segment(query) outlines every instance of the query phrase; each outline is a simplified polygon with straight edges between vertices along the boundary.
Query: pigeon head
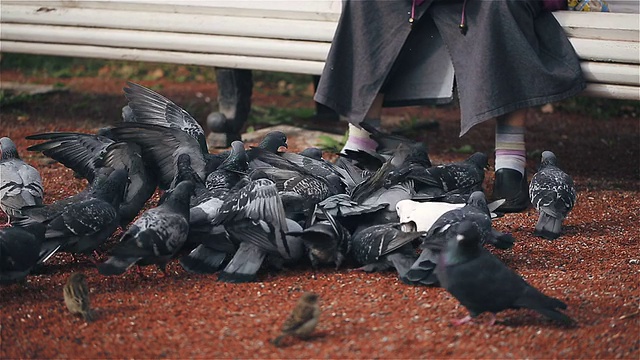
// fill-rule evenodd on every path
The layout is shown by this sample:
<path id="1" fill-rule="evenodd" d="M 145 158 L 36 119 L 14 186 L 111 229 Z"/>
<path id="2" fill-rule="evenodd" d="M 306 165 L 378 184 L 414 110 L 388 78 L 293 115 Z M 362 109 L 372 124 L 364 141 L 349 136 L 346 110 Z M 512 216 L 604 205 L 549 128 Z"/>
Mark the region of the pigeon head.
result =
<path id="1" fill-rule="evenodd" d="M 557 159 L 554 153 L 550 151 L 543 151 L 542 155 L 541 166 L 542 167 L 550 165 L 555 166 L 557 165 Z"/>
<path id="2" fill-rule="evenodd" d="M 468 261 L 477 255 L 478 252 L 482 249 L 480 232 L 477 226 L 473 224 L 473 222 L 467 220 L 463 220 L 449 231 L 447 243 L 445 249 L 441 254 L 441 258 L 447 266 L 463 263 Z"/>
<path id="3" fill-rule="evenodd" d="M 488 208 L 486 197 L 482 191 L 474 191 L 469 197 L 467 203 L 468 205 L 472 205 L 478 207 L 482 209 Z"/>
<path id="4" fill-rule="evenodd" d="M 475 164 L 478 168 L 482 169 L 486 169 L 488 166 L 488 156 L 484 153 L 480 152 L 476 152 L 467 159 L 467 162 Z"/>
<path id="5" fill-rule="evenodd" d="M 245 150 L 244 143 L 241 141 L 233 141 L 231 145 L 231 151 L 229 155 L 222 163 L 218 168 L 241 173 L 246 173 L 248 169 L 248 157 Z"/>
<path id="6" fill-rule="evenodd" d="M 425 143 L 419 142 L 411 145 L 411 152 L 409 155 L 408 161 L 416 164 L 421 165 L 427 168 L 432 166 L 432 162 L 430 160 L 428 153 L 428 149 Z"/>
<path id="7" fill-rule="evenodd" d="M 272 153 L 276 153 L 280 147 L 288 148 L 287 139 L 286 134 L 280 131 L 272 131 L 265 135 L 264 139 L 260 142 L 261 143 L 257 146 L 263 149 Z"/>
<path id="8" fill-rule="evenodd" d="M 4 160 L 7 159 L 20 159 L 16 146 L 10 138 L 6 137 L 2 137 L 0 140 L 0 159 Z"/>
<path id="9" fill-rule="evenodd" d="M 477 247 L 481 245 L 480 232 L 477 226 L 471 221 L 463 220 L 458 225 L 455 231 L 456 236 L 455 237 L 458 246 L 466 248 L 473 248 Z"/>

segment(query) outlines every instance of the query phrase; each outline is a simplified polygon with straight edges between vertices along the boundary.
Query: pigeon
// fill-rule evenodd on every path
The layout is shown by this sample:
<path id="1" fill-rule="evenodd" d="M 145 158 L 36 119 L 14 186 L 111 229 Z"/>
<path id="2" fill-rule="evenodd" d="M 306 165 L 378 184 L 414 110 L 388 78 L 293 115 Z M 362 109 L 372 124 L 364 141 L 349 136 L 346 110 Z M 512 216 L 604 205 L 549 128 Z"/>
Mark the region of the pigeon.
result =
<path id="1" fill-rule="evenodd" d="M 178 183 L 162 204 L 146 211 L 135 221 L 123 235 L 119 243 L 111 250 L 109 259 L 98 265 L 98 271 L 103 275 L 119 275 L 123 273 L 134 264 L 141 266 L 156 264 L 161 271 L 166 274 L 166 266 L 169 261 L 185 243 L 189 229 L 189 201 L 194 192 L 195 184 L 191 181 L 187 180 Z"/>
<path id="2" fill-rule="evenodd" d="M 557 166 L 557 159 L 553 152 L 545 150 L 542 154 L 542 159 L 539 171 L 533 177 L 530 182 L 529 191 L 530 198 L 533 205 L 539 213 L 539 217 L 534 232 L 535 235 L 551 240 L 558 238 L 561 234 L 563 221 L 574 206 L 576 201 L 577 195 L 573 180 L 572 178 Z"/>
<path id="3" fill-rule="evenodd" d="M 187 272 L 199 274 L 212 274 L 218 271 L 226 259 L 231 251 L 221 251 L 211 248 L 204 244 L 200 244 L 192 250 L 186 255 L 180 258 L 180 264 Z M 222 226 L 221 228 L 225 234 L 220 236 L 227 236 Z M 235 252 L 236 248 L 232 251 Z"/>
<path id="4" fill-rule="evenodd" d="M 482 244 L 489 243 L 500 249 L 507 249 L 512 247 L 515 240 L 510 234 L 504 234 L 492 228 L 491 223 L 491 217 L 484 193 L 480 191 L 475 191 L 470 197 L 468 202 L 465 206 L 448 211 L 442 214 L 433 224 L 427 232 L 424 240 L 421 245 L 422 251 L 420 255 L 406 275 L 406 280 L 411 283 L 419 283 L 425 285 L 437 285 L 437 279 L 434 273 L 438 259 L 439 250 L 446 244 L 449 233 L 453 226 L 464 220 L 470 221 L 478 228 Z"/>
<path id="5" fill-rule="evenodd" d="M 248 184 L 249 180 L 247 176 L 248 166 L 248 161 L 244 145 L 241 141 L 234 141 L 231 145 L 231 152 L 218 168 L 207 176 L 205 182 L 205 186 L 210 193 L 206 196 L 202 197 L 198 196 L 197 203 L 191 207 L 190 214 L 190 229 L 193 230 L 208 232 L 211 227 L 211 222 L 218 214 L 226 198 L 233 192 L 239 191 L 244 186 Z"/>
<path id="6" fill-rule="evenodd" d="M 129 178 L 129 182 L 122 202 L 118 210 L 122 227 L 126 227 L 140 212 L 155 191 L 157 184 L 156 179 L 152 172 L 143 159 L 141 149 L 137 144 L 129 142 L 117 142 L 111 139 L 110 129 L 102 129 L 96 134 L 74 133 L 73 132 L 43 133 L 28 136 L 27 139 L 48 141 L 28 147 L 29 151 L 39 151 L 73 170 L 90 183 L 94 181 L 97 171 L 102 168 L 123 169 L 127 171 Z"/>
<path id="7" fill-rule="evenodd" d="M 215 191 L 221 189 L 229 189 L 235 186 L 241 179 L 246 177 L 249 171 L 249 158 L 247 152 L 244 147 L 244 143 L 240 141 L 233 141 L 231 144 L 231 151 L 222 163 L 218 167 L 215 171 L 207 175 L 205 182 L 206 187 L 211 191 Z"/>
<path id="8" fill-rule="evenodd" d="M 48 223 L 50 220 L 59 215 L 69 206 L 83 201 L 89 198 L 94 191 L 94 189 L 102 186 L 114 169 L 110 167 L 102 167 L 97 169 L 96 168 L 94 180 L 86 186 L 83 190 L 76 194 L 56 201 L 50 204 L 42 205 L 28 206 L 21 209 L 20 214 L 12 220 L 12 224 L 19 226 L 24 226 L 35 222 L 42 223 Z"/>
<path id="9" fill-rule="evenodd" d="M 119 225 L 119 217 L 117 211 L 118 206 L 122 199 L 128 179 L 127 172 L 121 169 L 112 172 L 104 182 L 94 187 L 89 195 L 85 200 L 69 205 L 61 212 L 46 223 L 45 241 L 42 248 L 39 263 L 43 263 L 59 250 L 71 253 L 88 253 L 95 250 L 111 236 Z"/>
<path id="10" fill-rule="evenodd" d="M 379 219 L 385 217 L 388 207 L 388 203 L 377 203 L 369 202 L 366 204 L 359 204 L 351 199 L 348 194 L 337 194 L 327 198 L 321 202 L 317 204 L 316 209 L 309 220 L 309 224 L 315 223 L 319 220 L 327 220 L 327 216 L 324 212 L 335 218 L 336 221 L 350 233 L 353 233 L 356 229 L 364 224 L 370 224 L 374 223 Z"/>
<path id="11" fill-rule="evenodd" d="M 486 154 L 480 152 L 476 152 L 464 161 L 434 166 L 423 169 L 412 169 L 409 178 L 414 179 L 419 192 L 423 187 L 434 187 L 445 192 L 457 191 L 470 193 L 474 191 L 481 191 L 485 175 L 484 170 L 488 165 L 488 158 Z"/>
<path id="12" fill-rule="evenodd" d="M 294 336 L 303 339 L 308 339 L 317 326 L 321 312 L 318 303 L 318 294 L 307 292 L 300 297 L 291 313 L 287 318 L 282 326 L 280 335 L 271 342 L 278 347 L 282 345 L 282 341 L 288 336 Z"/>
<path id="13" fill-rule="evenodd" d="M 128 106 L 131 111 L 123 109 L 123 117 L 125 121 L 163 126 L 179 130 L 196 140 L 201 153 L 208 153 L 208 149 L 204 130 L 198 122 L 185 110 L 170 100 L 154 91 L 141 85 L 131 82 L 127 82 L 127 87 L 123 88 L 126 97 L 129 102 Z"/>
<path id="14" fill-rule="evenodd" d="M 391 268 L 395 268 L 400 278 L 404 279 L 406 273 L 417 258 L 416 253 L 412 244 L 415 241 L 420 241 L 425 234 L 424 232 L 404 232 L 400 230 L 400 225 L 388 223 L 364 227 L 356 231 L 353 235 L 351 241 L 351 252 L 355 260 L 362 265 L 359 269 L 367 272 L 382 271 Z"/>
<path id="15" fill-rule="evenodd" d="M 73 273 L 68 279 L 63 288 L 63 295 L 65 304 L 68 310 L 73 314 L 82 316 L 85 321 L 90 322 L 94 320 L 95 315 L 91 307 L 89 293 L 89 289 L 86 282 L 86 276 L 81 273 Z"/>
<path id="16" fill-rule="evenodd" d="M 432 226 L 444 213 L 454 209 L 462 208 L 465 204 L 457 203 L 453 203 L 434 201 L 420 202 L 422 201 L 406 200 L 399 201 L 396 205 L 396 209 L 400 222 L 404 227 L 404 231 L 428 231 Z M 505 201 L 502 199 L 488 204 L 492 220 L 498 216 L 494 211 Z M 466 204 L 469 200 L 468 196 L 465 202 Z"/>
<path id="17" fill-rule="evenodd" d="M 0 229 L 0 284 L 6 284 L 16 282 L 24 279 L 38 262 L 41 245 L 44 240 L 45 228 L 43 224 L 35 222 L 24 227 L 20 227 L 14 226 Z"/>
<path id="18" fill-rule="evenodd" d="M 318 221 L 298 232 L 290 231 L 286 234 L 300 237 L 308 249 L 308 253 L 312 266 L 316 269 L 320 264 L 334 263 L 337 269 L 341 266 L 350 250 L 350 233 L 334 217 L 320 206 L 320 210 L 327 220 Z"/>
<path id="19" fill-rule="evenodd" d="M 164 193 L 159 202 L 161 204 L 163 203 L 165 198 L 173 191 L 178 184 L 184 181 L 191 181 L 194 185 L 194 194 L 190 199 L 190 207 L 193 207 L 210 198 L 212 194 L 210 190 L 206 188 L 205 183 L 194 170 L 191 166 L 191 157 L 187 154 L 180 154 L 176 162 L 176 176 L 172 182 L 169 189 Z"/>
<path id="20" fill-rule="evenodd" d="M 396 184 L 403 182 L 410 169 L 409 164 L 406 160 L 411 150 L 407 146 L 400 144 L 394 155 L 387 160 L 377 171 L 360 183 L 356 185 L 352 192 L 350 193 L 352 200 L 361 203 L 377 191 L 383 188 L 387 189 Z M 391 209 L 395 211 L 395 203 Z"/>
<path id="21" fill-rule="evenodd" d="M 315 175 L 302 168 L 295 170 L 288 170 L 272 167 L 270 168 L 259 168 L 251 177 L 265 177 L 273 181 L 276 185 L 285 208 L 287 217 L 302 222 L 310 217 L 314 210 L 316 205 L 328 197 L 343 192 L 340 178 L 334 174 L 330 174 L 326 176 L 321 176 Z"/>
<path id="22" fill-rule="evenodd" d="M 303 248 L 302 241 L 295 237 L 286 235 L 290 226 L 294 226 L 295 222 L 287 220 L 282 202 L 278 194 L 276 185 L 269 179 L 260 178 L 250 181 L 238 191 L 232 193 L 225 200 L 217 215 L 211 220 L 211 225 L 223 225 L 228 233 L 239 245 L 238 249 L 229 263 L 221 273 L 218 280 L 228 282 L 246 282 L 253 281 L 263 261 L 267 255 L 275 256 L 287 261 L 294 261 L 301 258 L 303 254 Z"/>
<path id="23" fill-rule="evenodd" d="M 492 316 L 491 325 L 495 324 L 495 314 L 506 309 L 515 309 L 526 308 L 531 309 L 549 318 L 566 325 L 574 325 L 574 320 L 558 310 L 568 308 L 565 303 L 557 299 L 545 295 L 529 284 L 519 275 L 508 267 L 482 246 L 481 234 L 477 226 L 470 221 L 465 220 L 453 226 L 453 231 L 449 231 L 446 246 L 440 254 L 436 273 L 441 285 L 469 311 L 469 315 L 455 322 L 458 325 L 466 323 L 484 312 L 490 312 Z"/>
<path id="24" fill-rule="evenodd" d="M 408 199 L 399 201 L 396 205 L 396 209 L 399 219 L 404 231 L 428 231 L 439 218 L 445 213 L 452 210 L 462 208 L 465 204 L 454 204 L 443 202 L 418 202 Z"/>
<path id="25" fill-rule="evenodd" d="M 0 183 L 0 207 L 7 215 L 10 221 L 13 216 L 19 215 L 20 209 L 26 206 L 37 205 L 42 205 L 44 194 L 44 189 L 41 177 L 39 173 L 35 168 L 21 160 L 16 147 L 12 140 L 7 137 L 1 137 L 0 142 Z"/>
<path id="26" fill-rule="evenodd" d="M 204 179 L 208 173 L 208 168 L 212 171 L 219 166 L 223 159 L 219 156 L 201 152 L 200 146 L 196 140 L 187 133 L 178 128 L 142 123 L 123 122 L 110 129 L 111 136 L 117 141 L 137 144 L 142 152 L 142 158 L 155 173 L 157 178 L 158 187 L 164 190 L 169 189 L 174 178 L 176 169 L 175 163 L 180 154 L 188 154 L 191 158 L 191 165 L 198 175 Z"/>
<path id="27" fill-rule="evenodd" d="M 378 145 L 376 152 L 385 155 L 392 154 L 401 143 L 411 149 L 409 157 L 409 161 L 425 167 L 429 167 L 432 166 L 428 153 L 426 145 L 421 142 L 417 142 L 403 136 L 394 134 L 388 134 L 381 131 L 372 125 L 365 122 L 359 124 L 365 130 L 371 134 L 371 137 Z"/>
<path id="28" fill-rule="evenodd" d="M 265 152 L 269 153 L 276 154 L 281 147 L 289 148 L 288 147 L 286 134 L 280 131 L 269 131 L 265 136 L 258 145 L 254 147 L 252 146 L 247 152 L 248 158 L 250 162 L 256 159 L 261 154 Z"/>

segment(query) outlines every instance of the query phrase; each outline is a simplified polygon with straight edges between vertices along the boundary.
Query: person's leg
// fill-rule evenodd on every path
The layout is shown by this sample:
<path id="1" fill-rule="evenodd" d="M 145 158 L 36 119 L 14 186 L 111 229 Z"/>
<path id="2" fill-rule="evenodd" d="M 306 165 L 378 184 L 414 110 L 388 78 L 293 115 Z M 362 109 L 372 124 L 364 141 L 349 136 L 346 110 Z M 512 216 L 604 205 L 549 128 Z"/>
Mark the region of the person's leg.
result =
<path id="1" fill-rule="evenodd" d="M 349 123 L 348 130 L 348 138 L 341 152 L 344 152 L 345 149 L 354 150 L 375 151 L 378 144 L 374 140 L 370 138 L 370 133 L 363 129 L 353 124 Z M 364 121 L 377 128 L 380 127 L 381 121 L 381 115 L 383 106 L 384 94 L 379 93 L 375 98 L 371 106 L 367 112 Z"/>
<path id="2" fill-rule="evenodd" d="M 526 171 L 525 122 L 527 109 L 520 109 L 496 118 L 495 150 L 495 176 L 493 194 L 493 199 L 506 199 L 506 202 L 498 210 L 506 212 L 518 212 L 526 209 L 529 203 Z"/>

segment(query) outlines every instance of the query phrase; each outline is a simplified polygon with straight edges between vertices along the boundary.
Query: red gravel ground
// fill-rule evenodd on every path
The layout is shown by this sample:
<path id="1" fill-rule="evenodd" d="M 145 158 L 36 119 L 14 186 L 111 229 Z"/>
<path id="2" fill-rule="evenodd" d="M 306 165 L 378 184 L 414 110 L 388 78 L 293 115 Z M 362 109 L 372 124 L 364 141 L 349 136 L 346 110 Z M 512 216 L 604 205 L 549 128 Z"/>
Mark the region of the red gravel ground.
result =
<path id="1" fill-rule="evenodd" d="M 496 220 L 497 229 L 512 232 L 518 241 L 512 250 L 495 253 L 541 291 L 567 302 L 569 315 L 580 324 L 574 328 L 563 328 L 530 311 L 506 311 L 498 315 L 497 325 L 487 326 L 488 316 L 481 316 L 475 323 L 453 327 L 450 321 L 468 315 L 465 309 L 442 288 L 415 287 L 402 284 L 392 272 L 370 274 L 327 268 L 314 273 L 305 267 L 277 272 L 263 271 L 257 283 L 231 284 L 216 282 L 216 277 L 187 274 L 176 261 L 170 264 L 170 277 L 163 277 L 153 267 L 145 268 L 141 277 L 133 270 L 120 277 L 102 277 L 85 258 L 57 255 L 40 275 L 29 276 L 24 283 L 0 287 L 1 358 L 615 358 L 640 359 L 639 223 L 640 197 L 640 124 L 636 110 L 622 111 L 606 120 L 556 109 L 553 114 L 531 109 L 528 122 L 529 175 L 535 172 L 541 150 L 554 150 L 565 170 L 574 177 L 579 194 L 576 207 L 566 221 L 564 236 L 553 242 L 531 235 L 538 216 L 533 209 Z M 70 171 L 40 155 L 27 152 L 25 136 L 36 132 L 70 130 L 88 132 L 119 121 L 120 108 L 125 104 L 122 80 L 82 78 L 65 81 L 71 91 L 48 95 L 2 110 L 0 135 L 12 137 L 24 159 L 38 168 L 44 178 L 47 203 L 70 195 L 85 187 Z M 429 144 L 434 163 L 464 159 L 467 155 L 451 151 L 464 145 L 492 154 L 493 141 L 492 124 L 483 124 L 459 140 L 456 108 L 391 109 L 387 113 L 440 121 L 440 130 L 414 134 Z M 269 344 L 302 291 L 318 292 L 322 313 L 315 337 L 309 341 L 290 340 L 282 349 Z M 86 273 L 98 319 L 91 324 L 70 315 L 63 304 L 62 285 L 73 271 Z M 215 99 L 216 90 L 213 84 L 164 82 L 159 91 L 179 104 L 196 104 L 195 118 L 204 119 L 211 106 L 197 92 Z M 302 99 L 271 94 L 256 87 L 254 103 L 261 106 L 313 106 L 308 96 Z M 59 79 L 28 79 L 19 74 L 2 71 L 3 81 L 54 83 Z M 290 139 L 290 150 L 296 150 L 296 139 Z M 485 184 L 490 193 L 491 171 Z"/>

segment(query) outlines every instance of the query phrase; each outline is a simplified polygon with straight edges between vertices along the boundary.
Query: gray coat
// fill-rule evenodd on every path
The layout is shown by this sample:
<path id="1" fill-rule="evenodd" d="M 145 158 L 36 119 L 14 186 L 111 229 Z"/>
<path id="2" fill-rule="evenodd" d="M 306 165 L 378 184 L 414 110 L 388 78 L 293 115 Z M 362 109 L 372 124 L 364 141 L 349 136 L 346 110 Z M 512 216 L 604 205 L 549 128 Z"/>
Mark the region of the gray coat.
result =
<path id="1" fill-rule="evenodd" d="M 413 30 L 408 21 L 412 5 L 410 0 L 380 0 L 356 1 L 346 0 L 327 61 L 314 100 L 333 109 L 356 124 L 362 121 L 378 92 L 385 93 L 385 106 L 402 106 L 450 102 L 454 75 L 461 108 L 461 135 L 480 122 L 520 109 L 556 101 L 578 94 L 586 87 L 576 53 L 561 27 L 551 13 L 543 12 L 538 0 L 427 0 L 416 8 Z M 468 31 L 463 36 L 459 27 L 463 15 Z"/>

